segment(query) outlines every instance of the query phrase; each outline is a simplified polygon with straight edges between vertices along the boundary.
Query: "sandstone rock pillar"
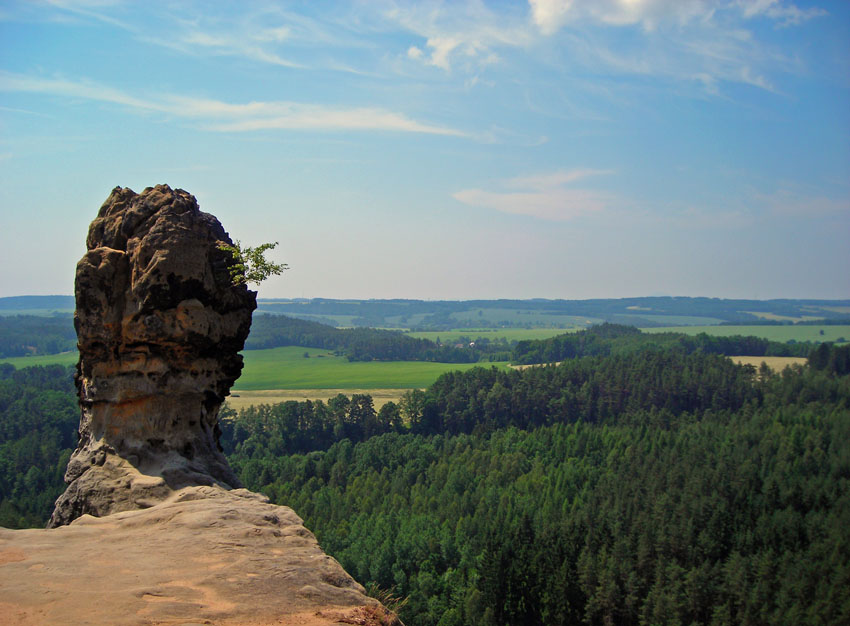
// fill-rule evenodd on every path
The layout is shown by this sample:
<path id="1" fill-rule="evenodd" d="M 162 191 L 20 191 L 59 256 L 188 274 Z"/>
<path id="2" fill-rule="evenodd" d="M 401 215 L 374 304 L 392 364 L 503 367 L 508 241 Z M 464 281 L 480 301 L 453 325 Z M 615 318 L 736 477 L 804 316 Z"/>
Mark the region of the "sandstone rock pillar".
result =
<path id="1" fill-rule="evenodd" d="M 197 485 L 241 486 L 218 447 L 218 414 L 220 405 L 243 368 L 240 351 L 249 332 L 252 312 L 256 307 L 256 293 L 231 282 L 228 267 L 230 255 L 218 246 L 233 243 L 216 218 L 200 211 L 196 199 L 186 191 L 161 185 L 138 192 L 116 186 L 88 230 L 87 251 L 77 266 L 75 285 L 76 306 L 75 321 L 80 355 L 76 379 L 81 412 L 80 439 L 66 472 L 67 489 L 57 502 L 49 527 L 64 525 L 83 514 L 100 515 L 152 506 L 184 486 Z"/>

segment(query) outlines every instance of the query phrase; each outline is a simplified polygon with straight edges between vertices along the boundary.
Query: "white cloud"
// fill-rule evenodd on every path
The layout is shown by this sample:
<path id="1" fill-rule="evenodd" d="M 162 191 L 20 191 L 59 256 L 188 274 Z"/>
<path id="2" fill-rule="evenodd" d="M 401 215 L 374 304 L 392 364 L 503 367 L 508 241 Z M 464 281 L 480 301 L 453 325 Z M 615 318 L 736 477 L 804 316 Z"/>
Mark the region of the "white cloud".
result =
<path id="1" fill-rule="evenodd" d="M 590 71 L 645 76 L 699 86 L 708 95 L 721 95 L 724 82 L 742 84 L 770 91 L 778 91 L 770 74 L 791 71 L 800 67 L 784 50 L 771 47 L 764 38 L 757 38 L 745 27 L 754 18 L 768 19 L 779 25 L 789 25 L 824 14 L 820 9 L 801 9 L 786 0 L 727 0 L 720 2 L 712 0 L 529 0 L 527 12 L 501 7 L 498 14 L 480 2 L 455 2 L 448 4 L 395 2 L 385 16 L 394 24 L 422 38 L 422 42 L 408 47 L 407 58 L 448 72 L 457 69 L 467 76 L 477 76 L 486 65 L 496 63 L 516 49 L 562 64 L 565 69 L 580 67 Z M 639 29 L 637 36 L 621 37 L 618 32 Z"/>
<path id="2" fill-rule="evenodd" d="M 274 28 L 269 28 L 261 30 L 254 36 L 256 40 L 261 41 L 282 42 L 290 38 L 291 34 L 291 29 L 287 25 Z"/>
<path id="3" fill-rule="evenodd" d="M 541 190 L 556 188 L 591 176 L 610 174 L 614 172 L 610 170 L 582 169 L 575 169 L 573 170 L 562 170 L 550 173 L 508 179 L 504 184 L 508 187 L 513 188 L 523 188 Z"/>
<path id="4" fill-rule="evenodd" d="M 144 37 L 146 41 L 181 51 L 196 54 L 210 53 L 219 56 L 237 56 L 282 67 L 302 69 L 306 66 L 281 56 L 263 45 L 269 42 L 278 43 L 288 37 L 289 29 L 285 27 L 279 27 L 251 32 L 251 34 L 226 32 L 212 32 L 197 30 L 191 30 L 173 39 L 162 39 L 154 37 Z"/>
<path id="5" fill-rule="evenodd" d="M 502 182 L 501 187 L 512 189 L 525 189 L 521 191 L 490 191 L 479 189 L 466 189 L 453 193 L 452 197 L 466 205 L 495 210 L 503 213 L 529 216 L 548 221 L 568 221 L 584 215 L 603 211 L 613 203 L 614 198 L 611 194 L 597 190 L 565 188 L 565 185 L 590 176 L 611 173 L 607 170 L 576 169 L 509 179 Z"/>
<path id="6" fill-rule="evenodd" d="M 745 19 L 763 17 L 775 20 L 782 25 L 798 24 L 815 17 L 826 15 L 826 11 L 816 7 L 801 9 L 793 3 L 782 0 L 736 0 L 732 2 L 718 2 L 714 0 L 597 0 L 582 2 L 571 0 L 529 0 L 532 20 L 543 35 L 552 35 L 565 26 L 583 22 L 598 23 L 613 26 L 641 25 L 646 31 L 652 31 L 661 25 L 682 26 L 691 23 L 709 23 L 720 14 L 734 14 Z"/>
<path id="7" fill-rule="evenodd" d="M 451 37 L 435 37 L 428 39 L 426 43 L 428 47 L 432 49 L 431 57 L 428 62 L 432 65 L 439 67 L 445 70 L 449 70 L 450 66 L 449 57 L 454 50 L 460 46 L 462 42 L 459 38 Z M 466 53 L 470 56 L 474 56 L 474 47 L 467 46 Z"/>
<path id="8" fill-rule="evenodd" d="M 148 100 L 136 98 L 118 90 L 95 83 L 84 81 L 76 82 L 63 79 L 46 79 L 11 73 L 0 70 L 0 91 L 38 93 L 100 101 L 123 105 L 138 109 L 156 111 L 166 111 L 167 107 Z"/>
<path id="9" fill-rule="evenodd" d="M 572 4 L 571 0 L 528 0 L 531 8 L 532 19 L 544 35 L 551 35 L 558 31 L 564 24 L 567 21 Z"/>
<path id="10" fill-rule="evenodd" d="M 223 132 L 243 132 L 274 129 L 303 130 L 395 131 L 464 137 L 469 135 L 459 130 L 413 120 L 400 113 L 378 108 L 361 107 L 349 108 L 335 108 L 316 104 L 281 101 L 237 103 L 172 94 L 160 94 L 143 98 L 132 96 L 116 89 L 90 82 L 32 77 L 0 71 L 0 91 L 37 93 L 117 104 L 141 111 L 162 113 L 180 118 L 201 120 L 205 129 Z"/>
<path id="11" fill-rule="evenodd" d="M 500 57 L 494 52 L 497 47 L 513 48 L 527 46 L 533 42 L 534 34 L 528 27 L 525 14 L 505 12 L 497 13 L 480 2 L 459 2 L 448 4 L 418 3 L 402 3 L 394 3 L 391 9 L 383 13 L 390 29 L 401 28 L 423 39 L 423 45 L 410 47 L 407 51 L 408 58 L 448 71 L 458 65 L 469 73 L 474 73 L 482 67 L 496 62 Z"/>
<path id="12" fill-rule="evenodd" d="M 785 4 L 779 0 L 737 0 L 737 4 L 742 11 L 744 18 L 766 17 L 776 20 L 783 26 L 796 25 L 813 18 L 827 15 L 826 11 L 817 7 L 801 9 L 792 3 Z"/>
<path id="13" fill-rule="evenodd" d="M 381 109 L 367 108 L 345 109 L 336 110 L 322 106 L 293 104 L 286 115 L 267 117 L 254 117 L 244 120 L 212 124 L 209 128 L 216 131 L 234 132 L 253 131 L 271 129 L 310 130 L 346 130 L 365 131 L 370 130 L 408 132 L 466 137 L 465 133 L 454 129 L 421 123 L 399 114 Z"/>

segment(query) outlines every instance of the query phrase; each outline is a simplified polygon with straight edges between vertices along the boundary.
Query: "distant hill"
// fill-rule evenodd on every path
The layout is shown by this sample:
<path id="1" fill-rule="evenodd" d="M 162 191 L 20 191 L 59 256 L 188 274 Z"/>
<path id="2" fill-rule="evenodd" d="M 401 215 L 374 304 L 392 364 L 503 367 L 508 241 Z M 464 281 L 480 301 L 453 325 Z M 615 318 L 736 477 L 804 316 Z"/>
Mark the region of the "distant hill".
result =
<path id="1" fill-rule="evenodd" d="M 385 328 L 406 328 L 418 330 L 443 330 L 463 328 L 580 328 L 603 322 L 648 327 L 733 324 L 788 324 L 814 320 L 829 320 L 846 319 L 850 314 L 850 300 L 737 300 L 701 297 L 639 297 L 635 298 L 579 300 L 494 300 L 438 301 L 406 300 L 258 299 L 258 313 L 280 314 L 342 327 L 363 326 Z"/>
<path id="2" fill-rule="evenodd" d="M 361 327 L 384 329 L 405 329 L 421 331 L 442 331 L 454 329 L 539 328 L 578 329 L 605 322 L 642 328 L 684 326 L 824 324 L 846 324 L 850 316 L 850 299 L 840 300 L 740 300 L 700 297 L 637 297 L 616 299 L 564 300 L 531 299 L 527 300 L 499 300 L 433 301 L 398 299 L 377 300 L 295 299 L 258 299 L 257 314 L 282 315 L 341 328 Z M 16 296 L 0 298 L 0 316 L 23 314 L 44 315 L 73 311 L 75 305 L 73 296 Z"/>
<path id="3" fill-rule="evenodd" d="M 22 296 L 0 297 L 0 312 L 7 312 L 41 310 L 50 311 L 48 310 L 60 311 L 73 310 L 75 307 L 75 301 L 74 296 L 63 295 L 33 296 L 27 295 Z"/>

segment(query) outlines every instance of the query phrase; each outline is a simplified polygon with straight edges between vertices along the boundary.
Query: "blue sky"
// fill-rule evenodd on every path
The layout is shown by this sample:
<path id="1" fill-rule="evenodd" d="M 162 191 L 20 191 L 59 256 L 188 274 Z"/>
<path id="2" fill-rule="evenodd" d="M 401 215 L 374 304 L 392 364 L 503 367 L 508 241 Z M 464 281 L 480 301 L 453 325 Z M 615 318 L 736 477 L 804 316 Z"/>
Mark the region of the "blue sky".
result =
<path id="1" fill-rule="evenodd" d="M 274 256 L 292 269 L 260 286 L 260 297 L 406 298 L 568 298 L 680 295 L 752 298 L 849 298 L 850 282 L 850 2 L 653 0 L 531 0 L 527 2 L 222 2 L 88 0 L 6 1 L 0 7 L 0 295 L 72 293 L 74 266 L 83 253 L 86 228 L 114 185 L 141 189 L 161 182 L 188 190 L 243 244 L 280 241 Z"/>

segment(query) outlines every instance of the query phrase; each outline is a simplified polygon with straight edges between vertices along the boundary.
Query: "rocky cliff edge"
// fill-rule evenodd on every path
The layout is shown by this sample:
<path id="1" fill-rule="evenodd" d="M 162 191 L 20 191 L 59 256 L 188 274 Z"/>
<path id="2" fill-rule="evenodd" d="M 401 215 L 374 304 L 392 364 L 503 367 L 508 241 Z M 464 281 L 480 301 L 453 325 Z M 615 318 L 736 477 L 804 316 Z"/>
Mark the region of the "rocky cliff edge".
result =
<path id="1" fill-rule="evenodd" d="M 115 187 L 89 228 L 86 253 L 77 265 L 75 322 L 80 356 L 76 377 L 81 414 L 78 445 L 66 470 L 67 489 L 57 501 L 47 530 L 0 530 L 0 624 L 182 624 L 263 625 L 388 624 L 399 623 L 329 556 L 290 508 L 270 504 L 265 497 L 244 490 L 218 447 L 218 411 L 242 367 L 241 349 L 248 334 L 257 295 L 231 279 L 231 240 L 216 218 L 200 211 L 194 196 L 161 184 L 138 193 L 126 188 Z"/>

